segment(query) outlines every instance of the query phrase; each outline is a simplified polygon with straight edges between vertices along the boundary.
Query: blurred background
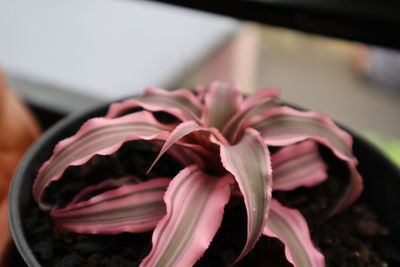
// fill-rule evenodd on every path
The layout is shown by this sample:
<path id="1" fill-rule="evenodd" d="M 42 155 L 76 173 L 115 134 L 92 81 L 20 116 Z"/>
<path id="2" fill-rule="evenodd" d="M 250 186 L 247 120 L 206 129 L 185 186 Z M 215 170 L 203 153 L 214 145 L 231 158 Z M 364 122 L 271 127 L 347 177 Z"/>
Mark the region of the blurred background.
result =
<path id="1" fill-rule="evenodd" d="M 146 86 L 157 86 L 171 89 L 181 87 L 194 88 L 199 84 L 206 84 L 214 79 L 239 83 L 244 93 L 249 93 L 261 88 L 270 87 L 280 88 L 284 99 L 291 103 L 328 114 L 341 123 L 368 137 L 392 153 L 399 153 L 400 125 L 398 118 L 400 114 L 400 56 L 396 50 L 384 49 L 360 43 L 245 21 L 201 11 L 156 2 L 116 0 L 62 0 L 58 1 L 44 0 L 0 0 L 0 67 L 5 71 L 8 86 L 33 108 L 44 129 L 67 114 L 81 110 L 98 103 L 118 99 L 140 93 Z"/>

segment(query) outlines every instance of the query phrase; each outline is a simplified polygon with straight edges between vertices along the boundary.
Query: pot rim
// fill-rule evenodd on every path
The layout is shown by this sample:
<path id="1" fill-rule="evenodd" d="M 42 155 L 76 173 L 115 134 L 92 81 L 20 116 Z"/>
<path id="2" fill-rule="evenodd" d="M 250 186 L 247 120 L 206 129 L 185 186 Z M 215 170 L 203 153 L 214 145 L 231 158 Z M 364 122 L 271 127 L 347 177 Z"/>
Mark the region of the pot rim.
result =
<path id="1" fill-rule="evenodd" d="M 8 200 L 9 205 L 8 214 L 10 230 L 12 238 L 20 254 L 28 266 L 41 266 L 34 255 L 26 239 L 26 237 L 23 231 L 22 219 L 20 212 L 21 203 L 20 202 L 21 187 L 17 185 L 23 182 L 25 171 L 32 162 L 32 160 L 35 156 L 48 141 L 53 136 L 78 120 L 82 120 L 86 117 L 90 117 L 90 115 L 95 114 L 108 107 L 108 105 L 114 101 L 107 103 L 102 103 L 81 111 L 68 115 L 56 123 L 43 133 L 40 137 L 30 148 L 18 165 L 12 179 L 10 186 Z"/>

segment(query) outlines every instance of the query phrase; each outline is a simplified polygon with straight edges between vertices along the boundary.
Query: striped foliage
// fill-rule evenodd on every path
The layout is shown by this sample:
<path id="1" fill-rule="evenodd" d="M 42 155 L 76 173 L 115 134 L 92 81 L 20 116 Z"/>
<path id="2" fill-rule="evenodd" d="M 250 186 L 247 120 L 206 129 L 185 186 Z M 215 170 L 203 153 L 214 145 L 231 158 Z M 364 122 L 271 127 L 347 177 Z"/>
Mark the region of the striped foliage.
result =
<path id="1" fill-rule="evenodd" d="M 208 87 L 199 87 L 196 93 L 183 89 L 171 92 L 156 88 L 148 88 L 141 96 L 112 104 L 104 118 L 94 118 L 85 123 L 75 135 L 60 142 L 55 148 L 52 156 L 40 169 L 34 183 L 33 194 L 40 207 L 51 215 L 56 223 L 73 232 L 97 234 L 135 233 L 153 230 L 152 249 L 142 262 L 140 266 L 190 266 L 196 263 L 208 248 L 220 226 L 226 205 L 232 195 L 242 197 L 247 213 L 247 239 L 235 262 L 239 261 L 249 253 L 262 235 L 276 237 L 284 243 L 287 260 L 295 266 L 324 266 L 324 257 L 312 243 L 307 222 L 297 210 L 284 207 L 272 197 L 272 190 L 293 190 L 300 187 L 311 187 L 326 181 L 328 165 L 319 155 L 318 145 L 326 146 L 338 158 L 347 164 L 349 172 L 349 185 L 331 213 L 339 212 L 357 199 L 362 189 L 362 179 L 356 168 L 357 162 L 352 153 L 352 138 L 324 114 L 300 111 L 281 105 L 278 89 L 263 89 L 244 99 L 235 85 L 215 82 Z M 174 177 L 151 178 L 131 176 L 109 179 L 83 189 L 69 203 L 62 207 L 46 202 L 45 196 L 50 184 L 60 180 L 69 166 L 83 166 L 96 155 L 112 155 L 126 142 L 132 140 L 145 140 L 161 148 L 158 157 L 149 160 L 150 169 L 157 166 L 165 153 L 177 160 L 185 167 Z M 178 123 L 166 124 L 160 123 L 152 113 L 161 111 L 173 115 Z"/>

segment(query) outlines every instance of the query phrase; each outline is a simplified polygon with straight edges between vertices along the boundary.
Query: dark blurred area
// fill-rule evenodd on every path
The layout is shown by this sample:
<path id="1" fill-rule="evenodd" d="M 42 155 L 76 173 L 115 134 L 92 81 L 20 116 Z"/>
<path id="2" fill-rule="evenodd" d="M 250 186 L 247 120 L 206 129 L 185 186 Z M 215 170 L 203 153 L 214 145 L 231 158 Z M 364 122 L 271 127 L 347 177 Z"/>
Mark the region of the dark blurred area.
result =
<path id="1" fill-rule="evenodd" d="M 400 27 L 400 2 L 395 0 L 384 0 L 380 1 L 370 0 L 253 0 L 231 1 L 228 3 L 222 3 L 219 1 L 196 1 L 174 0 L 162 0 L 159 2 L 164 2 L 225 15 L 241 19 L 254 21 L 266 24 L 285 27 L 302 31 L 362 42 L 399 49 L 400 47 L 400 39 L 398 35 Z"/>

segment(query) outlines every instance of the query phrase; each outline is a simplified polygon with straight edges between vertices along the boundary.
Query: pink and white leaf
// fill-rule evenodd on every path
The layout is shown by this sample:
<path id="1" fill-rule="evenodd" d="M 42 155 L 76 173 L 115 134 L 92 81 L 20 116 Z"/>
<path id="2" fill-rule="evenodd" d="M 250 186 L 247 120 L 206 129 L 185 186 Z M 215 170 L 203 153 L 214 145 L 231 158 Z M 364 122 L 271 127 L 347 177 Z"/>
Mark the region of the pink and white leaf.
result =
<path id="1" fill-rule="evenodd" d="M 324 114 L 316 112 L 308 112 L 296 110 L 292 108 L 283 106 L 274 108 L 255 118 L 254 117 L 248 126 L 254 128 L 262 134 L 267 144 L 274 146 L 284 146 L 289 145 L 308 139 L 312 139 L 323 144 L 331 146 L 335 148 L 333 152 L 340 158 L 344 160 L 349 159 L 354 159 L 352 152 L 352 139 L 350 135 L 338 127 L 329 117 Z"/>
<path id="2" fill-rule="evenodd" d="M 273 190 L 292 190 L 302 186 L 309 187 L 314 186 L 326 180 L 327 176 L 327 166 L 321 158 L 319 154 L 317 144 L 313 141 L 305 141 L 300 143 L 284 147 L 272 155 L 271 159 L 273 170 Z"/>
<path id="3" fill-rule="evenodd" d="M 195 164 L 204 170 L 211 169 L 215 166 L 220 166 L 214 163 L 219 162 L 219 156 L 205 149 L 203 146 L 195 144 L 191 144 L 177 141 L 179 142 L 176 143 L 168 149 L 167 153 L 171 156 L 176 159 L 180 162 L 185 166 L 189 166 Z"/>
<path id="4" fill-rule="evenodd" d="M 280 90 L 276 88 L 264 88 L 266 89 L 261 89 L 252 94 L 243 101 L 242 108 L 244 110 L 257 106 L 261 103 L 262 103 L 266 100 L 277 98 L 280 96 Z"/>
<path id="5" fill-rule="evenodd" d="M 246 128 L 246 122 L 254 117 L 258 116 L 264 112 L 280 105 L 280 100 L 276 97 L 279 95 L 279 91 L 271 89 L 268 89 L 252 95 L 248 98 L 243 101 L 243 105 L 241 105 L 241 110 L 226 123 L 222 130 L 222 132 L 231 143 L 236 143 L 240 137 L 244 132 Z M 257 97 L 259 99 L 257 102 Z"/>
<path id="6" fill-rule="evenodd" d="M 52 210 L 50 214 L 55 222 L 64 228 L 73 232 L 92 234 L 115 234 L 125 232 L 137 233 L 144 232 L 154 229 L 157 224 L 165 215 L 165 206 L 163 201 L 163 197 L 171 180 L 167 178 L 157 178 L 138 184 L 128 185 L 124 185 L 116 189 L 107 191 L 96 196 L 88 200 L 77 203 L 73 203 L 61 209 Z"/>
<path id="7" fill-rule="evenodd" d="M 75 135 L 60 142 L 56 146 L 50 159 L 43 164 L 34 182 L 33 193 L 35 199 L 43 210 L 51 209 L 51 206 L 44 204 L 42 199 L 45 189 L 51 182 L 59 179 L 68 167 L 81 165 L 85 163 L 95 155 L 110 155 L 119 149 L 123 143 L 133 140 L 150 140 L 155 139 L 164 140 L 168 137 L 171 127 L 160 123 L 155 120 L 151 113 L 146 111 L 142 111 L 114 119 L 102 118 L 98 118 L 92 119 L 86 122 Z"/>
<path id="8" fill-rule="evenodd" d="M 126 176 L 128 177 L 123 177 L 116 179 L 111 178 L 103 181 L 101 183 L 94 185 L 88 186 L 86 187 L 82 190 L 71 200 L 69 204 L 74 204 L 79 202 L 85 197 L 98 191 L 104 191 L 110 189 L 114 189 L 127 184 L 138 183 L 143 182 L 138 177 L 134 176 Z"/>
<path id="9" fill-rule="evenodd" d="M 191 144 L 193 143 L 178 142 L 179 140 L 192 133 L 198 132 L 196 136 L 198 142 L 205 146 L 212 146 L 210 139 L 207 135 L 212 135 L 212 136 L 216 142 L 221 142 L 226 144 L 227 142 L 218 130 L 214 128 L 207 128 L 199 126 L 195 121 L 188 121 L 180 124 L 173 130 L 167 139 L 164 143 L 159 153 L 147 172 L 150 172 L 155 165 L 161 157 L 164 154 L 174 145 L 181 147 L 181 149 L 185 149 L 192 152 L 197 152 L 197 156 L 201 156 L 211 158 L 215 158 L 212 154 L 205 149 L 200 147 L 202 145 Z M 202 133 L 208 134 L 204 135 Z M 199 158 L 196 157 L 192 159 Z"/>
<path id="10" fill-rule="evenodd" d="M 153 87 L 151 87 L 146 89 L 141 96 L 131 99 L 123 105 L 115 106 L 111 108 L 107 115 L 108 116 L 112 116 L 119 113 L 119 109 L 124 108 L 125 110 L 127 106 L 134 107 L 137 105 L 149 111 L 163 111 L 171 114 L 183 121 L 188 120 L 192 120 L 199 121 L 202 109 L 203 108 L 200 102 L 192 92 L 186 89 L 182 89 L 173 91 L 168 91 Z"/>
<path id="11" fill-rule="evenodd" d="M 350 177 L 350 183 L 340 200 L 333 210 L 332 214 L 342 210 L 355 201 L 361 193 L 363 188 L 362 179 L 356 168 L 357 161 L 352 152 L 352 139 L 350 135 L 338 127 L 330 118 L 323 114 L 315 112 L 306 112 L 300 111 L 287 107 L 277 107 L 259 116 L 249 123 L 249 127 L 254 128 L 261 132 L 267 145 L 278 146 L 283 146 L 290 145 L 308 139 L 318 142 L 328 147 L 339 158 L 346 161 L 349 169 Z"/>
<path id="12" fill-rule="evenodd" d="M 203 85 L 198 85 L 195 90 L 196 92 L 196 96 L 199 102 L 204 105 L 205 99 L 206 93 L 207 95 L 208 88 Z"/>
<path id="13" fill-rule="evenodd" d="M 221 223 L 225 206 L 229 200 L 230 194 L 230 185 L 233 181 L 231 176 L 213 177 L 202 172 L 196 165 L 183 169 L 172 181 L 166 192 L 164 199 L 166 206 L 167 213 L 154 230 L 152 238 L 152 249 L 139 266 L 149 266 L 192 266 L 203 254 L 209 246 Z"/>
<path id="14" fill-rule="evenodd" d="M 210 87 L 205 97 L 205 107 L 203 113 L 202 119 L 206 127 L 213 127 L 222 130 L 226 123 L 228 121 L 238 112 L 243 98 L 237 87 L 231 84 L 224 83 L 220 82 L 213 82 Z"/>
<path id="15" fill-rule="evenodd" d="M 115 103 L 111 105 L 107 114 L 106 117 L 115 117 L 125 112 L 130 109 L 140 107 L 150 111 L 163 111 L 175 116 L 182 121 L 189 120 L 194 120 L 198 121 L 201 115 L 202 105 L 200 102 L 192 92 L 186 89 L 182 89 L 173 91 L 168 91 L 153 87 L 151 87 L 146 89 L 142 95 L 137 97 L 128 99 L 120 103 Z"/>
<path id="16" fill-rule="evenodd" d="M 269 153 L 260 134 L 255 129 L 247 129 L 242 139 L 236 144 L 232 146 L 221 144 L 221 160 L 223 165 L 235 178 L 241 192 L 243 196 L 247 212 L 247 240 L 243 250 L 236 261 L 238 261 L 246 255 L 254 246 L 258 240 L 261 234 L 266 221 L 266 215 L 269 209 L 269 202 L 271 198 L 272 178 L 272 173 Z"/>
<path id="17" fill-rule="evenodd" d="M 296 267 L 321 267 L 325 266 L 324 256 L 317 250 L 312 242 L 308 226 L 306 221 L 299 211 L 282 206 L 278 201 L 272 199 L 270 211 L 268 217 L 267 223 L 263 231 L 264 235 L 277 238 L 284 243 L 286 257 L 290 263 L 291 263 Z"/>
<path id="18" fill-rule="evenodd" d="M 169 148 L 175 144 L 179 140 L 189 134 L 193 132 L 199 131 L 202 128 L 194 121 L 188 121 L 180 124 L 173 130 L 165 141 L 161 149 L 156 158 L 153 162 L 149 168 L 147 172 L 150 172 L 151 170 L 165 152 L 167 152 Z"/>
<path id="19" fill-rule="evenodd" d="M 129 98 L 120 102 L 116 102 L 111 104 L 108 109 L 107 114 L 106 113 L 105 118 L 115 118 L 122 115 L 128 111 L 137 108 L 141 108 L 141 106 L 136 102 L 134 98 Z"/>

